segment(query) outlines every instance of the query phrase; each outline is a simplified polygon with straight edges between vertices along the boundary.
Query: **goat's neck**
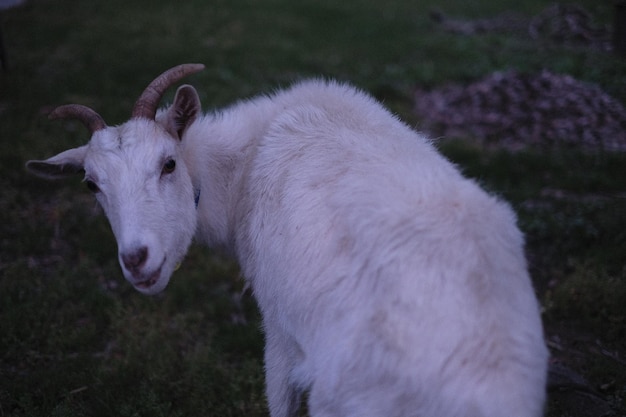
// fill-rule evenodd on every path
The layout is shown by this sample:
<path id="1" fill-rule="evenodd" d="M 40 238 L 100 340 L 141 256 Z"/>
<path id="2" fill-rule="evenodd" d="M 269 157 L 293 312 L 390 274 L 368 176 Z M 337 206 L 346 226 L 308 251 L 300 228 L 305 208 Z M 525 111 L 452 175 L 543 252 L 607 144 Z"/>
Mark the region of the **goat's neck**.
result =
<path id="1" fill-rule="evenodd" d="M 222 248 L 233 254 L 234 248 L 235 230 L 242 207 L 245 203 L 245 197 L 242 193 L 247 173 L 255 154 L 258 140 L 264 134 L 275 110 L 269 100 L 260 99 L 252 102 L 244 102 L 215 115 L 209 115 L 199 118 L 187 129 L 183 142 L 184 155 L 194 188 L 201 191 L 197 214 L 198 222 L 196 237 L 210 246 Z"/>

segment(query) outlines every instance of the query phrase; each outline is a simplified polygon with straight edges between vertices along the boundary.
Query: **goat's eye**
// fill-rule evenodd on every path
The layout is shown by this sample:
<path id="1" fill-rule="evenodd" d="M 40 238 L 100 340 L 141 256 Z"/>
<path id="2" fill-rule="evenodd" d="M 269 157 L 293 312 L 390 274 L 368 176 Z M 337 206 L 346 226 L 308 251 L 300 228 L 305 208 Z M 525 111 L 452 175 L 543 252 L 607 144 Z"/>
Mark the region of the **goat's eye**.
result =
<path id="1" fill-rule="evenodd" d="M 176 163 L 174 159 L 168 159 L 165 163 L 163 167 L 162 172 L 164 174 L 168 174 L 172 173 L 175 169 L 176 165 Z"/>
<path id="2" fill-rule="evenodd" d="M 99 187 L 98 187 L 94 181 L 90 180 L 86 180 L 85 182 L 87 187 L 91 192 L 96 193 L 100 191 Z"/>

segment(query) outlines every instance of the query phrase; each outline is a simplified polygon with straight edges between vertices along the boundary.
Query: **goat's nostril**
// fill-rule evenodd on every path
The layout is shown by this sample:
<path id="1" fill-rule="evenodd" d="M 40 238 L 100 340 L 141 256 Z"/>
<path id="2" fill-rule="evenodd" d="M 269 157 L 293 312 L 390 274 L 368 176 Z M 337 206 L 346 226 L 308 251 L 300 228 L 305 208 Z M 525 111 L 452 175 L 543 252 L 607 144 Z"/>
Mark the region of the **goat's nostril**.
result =
<path id="1" fill-rule="evenodd" d="M 132 272 L 138 271 L 145 263 L 147 259 L 148 255 L 148 248 L 144 246 L 131 252 L 123 253 L 121 256 L 123 262 L 126 269 Z"/>

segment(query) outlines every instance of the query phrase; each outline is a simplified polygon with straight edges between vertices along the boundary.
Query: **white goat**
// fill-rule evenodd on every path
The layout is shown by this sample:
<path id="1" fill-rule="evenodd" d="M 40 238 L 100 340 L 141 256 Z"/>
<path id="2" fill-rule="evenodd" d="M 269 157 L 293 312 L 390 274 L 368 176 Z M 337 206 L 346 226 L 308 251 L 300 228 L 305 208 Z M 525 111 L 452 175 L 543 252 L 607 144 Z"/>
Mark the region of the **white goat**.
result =
<path id="1" fill-rule="evenodd" d="M 201 115 L 199 97 L 192 86 L 179 87 L 172 107 L 157 114 L 157 107 L 165 88 L 203 67 L 189 63 L 167 71 L 150 84 L 134 107 L 132 118 L 122 126 L 110 127 L 91 109 L 77 105 L 61 106 L 51 116 L 80 118 L 92 131 L 91 142 L 43 161 L 28 161 L 28 168 L 41 176 L 57 178 L 84 171 L 88 187 L 94 192 L 110 222 L 119 247 L 119 260 L 125 276 L 141 293 L 154 294 L 165 288 L 176 265 L 182 260 L 194 234 L 209 245 L 224 247 L 237 257 L 262 311 L 266 341 L 265 360 L 268 403 L 272 417 L 296 416 L 301 392 L 309 390 L 309 411 L 312 416 L 457 417 L 540 417 L 544 405 L 547 359 L 538 306 L 523 256 L 523 239 L 511 209 L 467 179 L 422 136 L 409 129 L 370 97 L 348 86 L 332 82 L 308 81 L 281 92 L 239 103 L 216 114 Z"/>

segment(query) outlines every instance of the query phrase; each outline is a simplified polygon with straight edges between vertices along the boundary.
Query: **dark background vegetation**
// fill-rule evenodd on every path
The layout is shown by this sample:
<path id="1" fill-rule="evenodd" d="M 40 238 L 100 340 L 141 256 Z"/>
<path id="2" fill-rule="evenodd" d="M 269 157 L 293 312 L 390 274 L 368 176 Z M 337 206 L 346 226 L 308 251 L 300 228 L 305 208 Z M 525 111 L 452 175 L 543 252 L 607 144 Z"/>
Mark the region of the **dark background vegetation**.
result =
<path id="1" fill-rule="evenodd" d="M 205 248 L 195 246 L 165 292 L 157 297 L 142 296 L 125 283 L 117 264 L 115 241 L 93 198 L 77 180 L 51 184 L 29 176 L 23 168 L 26 160 L 46 157 L 89 140 L 80 123 L 47 121 L 46 114 L 56 105 L 72 102 L 93 106 L 111 124 L 124 123 L 138 94 L 156 74 L 182 62 L 203 62 L 208 69 L 188 80 L 199 89 L 204 108 L 208 110 L 312 76 L 331 77 L 350 82 L 372 93 L 417 129 L 425 123 L 413 113 L 413 91 L 434 89 L 450 82 L 470 83 L 495 71 L 514 70 L 530 73 L 546 70 L 595 84 L 624 104 L 626 100 L 626 61 L 598 47 L 533 38 L 522 32 L 496 31 L 460 34 L 446 31 L 430 17 L 433 10 L 466 20 L 494 18 L 510 11 L 529 19 L 551 4 L 541 0 L 436 0 L 353 0 L 338 2 L 327 0 L 189 0 L 182 2 L 158 0 L 34 0 L 0 14 L 9 66 L 0 76 L 0 416 L 267 416 L 263 390 L 262 339 L 258 312 L 242 281 L 236 264 Z M 531 147 L 514 151 L 467 137 L 439 139 L 437 146 L 467 174 L 512 203 L 527 238 L 527 252 L 553 356 L 553 366 L 566 381 L 550 391 L 549 416 L 626 415 L 626 267 L 626 154 L 577 148 Z M 598 28 L 610 26 L 613 18 L 613 2 L 585 0 L 577 4 L 589 12 Z"/>

